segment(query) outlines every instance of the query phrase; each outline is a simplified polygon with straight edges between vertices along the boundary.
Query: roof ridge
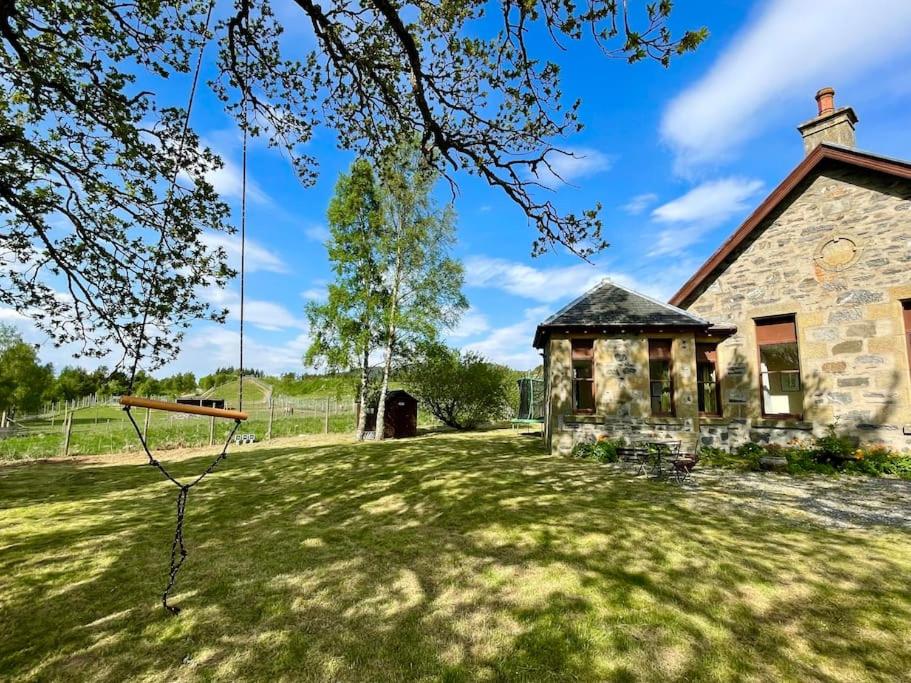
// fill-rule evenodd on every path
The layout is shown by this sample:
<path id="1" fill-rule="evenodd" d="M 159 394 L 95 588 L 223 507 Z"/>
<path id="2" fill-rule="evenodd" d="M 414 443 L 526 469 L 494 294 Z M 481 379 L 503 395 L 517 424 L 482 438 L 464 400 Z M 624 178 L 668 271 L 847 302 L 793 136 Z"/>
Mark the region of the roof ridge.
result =
<path id="1" fill-rule="evenodd" d="M 586 298 L 606 284 L 611 284 L 611 281 L 609 277 L 604 277 L 596 284 L 583 293 L 578 296 L 563 307 L 540 323 L 542 325 L 546 325 Z"/>

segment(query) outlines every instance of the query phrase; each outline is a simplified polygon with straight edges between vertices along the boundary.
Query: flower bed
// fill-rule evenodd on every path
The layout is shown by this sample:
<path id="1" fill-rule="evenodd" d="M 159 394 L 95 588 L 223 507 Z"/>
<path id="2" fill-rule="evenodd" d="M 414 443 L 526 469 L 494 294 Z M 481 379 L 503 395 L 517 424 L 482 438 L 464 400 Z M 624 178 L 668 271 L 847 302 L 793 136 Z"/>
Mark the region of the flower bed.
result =
<path id="1" fill-rule="evenodd" d="M 894 476 L 911 480 L 911 454 L 895 452 L 882 445 L 875 445 L 858 447 L 852 438 L 838 434 L 835 425 L 829 425 L 825 435 L 807 441 L 797 442 L 787 446 L 747 443 L 730 452 L 718 448 L 708 447 L 700 449 L 703 463 L 713 466 L 757 471 L 763 469 L 762 459 L 783 458 L 787 460 L 787 472 L 794 474 L 810 473 L 827 474 L 841 473 L 874 476 Z"/>

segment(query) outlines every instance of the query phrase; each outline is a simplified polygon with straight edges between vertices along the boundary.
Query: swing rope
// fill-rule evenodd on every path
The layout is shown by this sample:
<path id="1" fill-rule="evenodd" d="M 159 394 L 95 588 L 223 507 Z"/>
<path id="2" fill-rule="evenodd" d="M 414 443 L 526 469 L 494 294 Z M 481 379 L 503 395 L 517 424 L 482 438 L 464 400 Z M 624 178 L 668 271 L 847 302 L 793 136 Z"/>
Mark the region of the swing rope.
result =
<path id="1" fill-rule="evenodd" d="M 206 15 L 202 34 L 203 38 L 198 53 L 190 89 L 189 96 L 178 145 L 178 153 L 165 201 L 161 229 L 161 233 L 153 261 L 152 275 L 160 269 L 161 249 L 165 242 L 170 208 L 176 188 L 187 137 L 192 110 L 197 90 L 203 59 L 204 51 L 209 39 L 209 29 L 216 0 L 210 0 Z M 152 278 L 144 308 L 127 389 L 127 394 L 132 395 L 142 348 L 145 343 L 145 335 L 152 301 L 157 293 L 157 278 Z"/>
<path id="2" fill-rule="evenodd" d="M 243 411 L 244 359 L 244 316 L 245 294 L 245 246 L 246 224 L 247 176 L 248 134 L 248 91 L 246 83 L 242 87 L 242 149 L 241 211 L 240 239 L 241 237 L 239 282 L 240 288 L 239 336 L 239 360 L 238 409 Z M 249 43 L 246 43 L 244 48 L 245 56 L 245 78 L 249 78 Z"/>
<path id="3" fill-rule="evenodd" d="M 179 489 L 176 501 L 176 525 L 171 547 L 167 586 L 162 595 L 162 605 L 172 615 L 178 615 L 181 609 L 168 602 L 179 572 L 188 555 L 183 534 L 187 503 L 190 490 L 215 470 L 227 456 L 229 446 L 246 415 L 242 413 L 243 399 L 243 330 L 244 308 L 247 150 L 248 123 L 247 114 L 247 90 L 244 86 L 242 106 L 243 144 L 242 174 L 240 272 L 240 356 L 239 411 L 227 411 L 215 409 L 195 408 L 180 411 L 222 417 L 230 417 L 234 422 L 221 450 L 202 473 L 187 483 L 181 482 L 152 454 L 145 435 L 130 411 L 133 405 L 145 405 L 147 410 L 154 408 L 177 411 L 176 405 L 144 400 L 129 396 L 122 397 L 121 402 L 148 460 L 148 464 L 157 468 L 162 475 Z M 210 0 L 204 24 L 203 35 L 196 62 L 178 149 L 178 156 L 165 203 L 161 235 L 153 262 L 152 273 L 157 272 L 161 265 L 161 248 L 165 241 L 170 206 L 175 191 L 203 60 L 204 49 L 209 39 L 209 28 L 216 0 Z M 156 277 L 149 286 L 128 386 L 128 394 L 132 394 L 142 348 L 146 342 L 145 334 L 151 306 L 157 292 Z M 249 46 L 245 62 L 249 64 Z"/>

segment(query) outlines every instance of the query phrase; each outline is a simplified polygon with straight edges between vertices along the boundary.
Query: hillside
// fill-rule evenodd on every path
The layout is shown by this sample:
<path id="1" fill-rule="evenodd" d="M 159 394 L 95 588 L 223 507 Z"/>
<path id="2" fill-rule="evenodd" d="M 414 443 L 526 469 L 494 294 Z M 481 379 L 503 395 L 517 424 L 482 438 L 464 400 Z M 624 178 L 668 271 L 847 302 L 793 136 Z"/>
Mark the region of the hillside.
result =
<path id="1" fill-rule="evenodd" d="M 249 377 L 245 377 L 244 382 L 244 401 L 253 403 L 267 401 L 269 390 L 269 381 Z M 217 398 L 224 399 L 227 405 L 236 406 L 238 402 L 239 382 L 235 380 L 213 388 L 202 394 L 207 398 Z"/>
<path id="2" fill-rule="evenodd" d="M 353 397 L 356 389 L 356 379 L 350 374 L 336 374 L 334 375 L 306 375 L 290 379 L 275 377 L 266 377 L 263 381 L 271 385 L 276 396 L 283 396 L 309 398 L 320 398 L 324 397 L 335 398 Z"/>

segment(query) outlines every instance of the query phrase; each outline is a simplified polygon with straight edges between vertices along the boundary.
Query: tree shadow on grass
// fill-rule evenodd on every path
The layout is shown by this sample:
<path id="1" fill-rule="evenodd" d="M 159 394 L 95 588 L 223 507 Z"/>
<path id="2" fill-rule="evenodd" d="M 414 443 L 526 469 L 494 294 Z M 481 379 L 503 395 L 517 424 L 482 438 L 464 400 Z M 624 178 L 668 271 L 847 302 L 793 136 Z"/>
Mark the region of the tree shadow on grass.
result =
<path id="1" fill-rule="evenodd" d="M 712 498 L 621 474 L 594 463 L 550 457 L 535 442 L 505 434 L 464 436 L 443 434 L 401 442 L 269 449 L 235 455 L 190 495 L 186 533 L 191 555 L 180 577 L 175 602 L 186 610 L 174 620 L 156 604 L 164 578 L 176 493 L 152 468 L 136 466 L 17 468 L 0 476 L 1 670 L 16 677 L 97 679 L 201 677 L 328 680 L 503 679 L 633 680 L 754 678 L 835 680 L 865 673 L 881 678 L 900 677 L 911 665 L 907 635 L 911 622 L 911 594 L 903 578 L 911 568 L 910 537 L 796 527 L 787 520 L 749 509 L 738 515 L 713 510 Z M 187 477 L 206 468 L 208 457 L 172 463 L 174 474 Z"/>

